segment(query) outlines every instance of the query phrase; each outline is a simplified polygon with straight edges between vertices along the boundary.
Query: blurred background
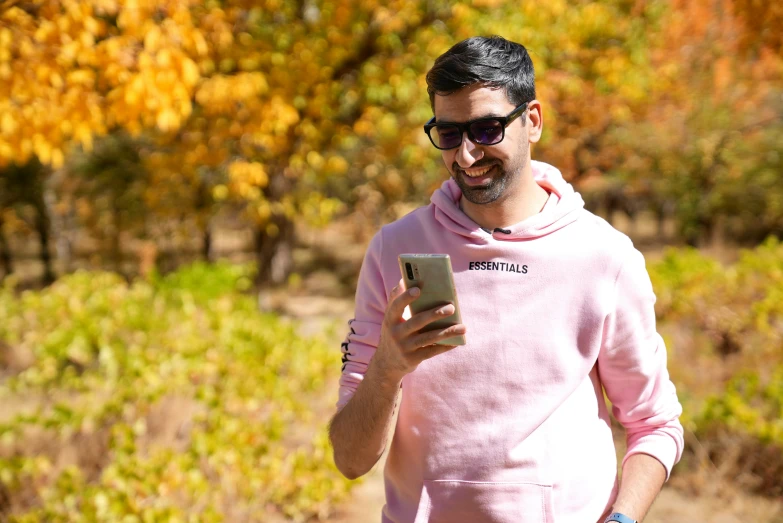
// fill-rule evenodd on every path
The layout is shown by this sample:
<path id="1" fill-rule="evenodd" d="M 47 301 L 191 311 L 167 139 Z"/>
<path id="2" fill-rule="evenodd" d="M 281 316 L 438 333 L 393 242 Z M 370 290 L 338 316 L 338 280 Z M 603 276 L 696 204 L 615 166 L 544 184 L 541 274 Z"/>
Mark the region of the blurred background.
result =
<path id="1" fill-rule="evenodd" d="M 532 157 L 556 165 L 596 213 L 627 234 L 644 253 L 658 299 L 655 311 L 669 351 L 669 369 L 685 408 L 686 452 L 647 521 L 661 522 L 688 517 L 714 522 L 783 522 L 783 246 L 778 241 L 783 229 L 783 3 L 752 0 L 549 0 L 545 2 L 406 0 L 0 0 L 0 521 L 377 521 L 384 498 L 380 464 L 363 480 L 347 482 L 334 468 L 325 427 L 336 403 L 342 341 L 352 314 L 356 279 L 366 244 L 379 227 L 426 203 L 448 174 L 421 127 L 432 116 L 423 77 L 437 56 L 469 36 L 498 34 L 526 46 L 534 62 L 546 126 Z"/>

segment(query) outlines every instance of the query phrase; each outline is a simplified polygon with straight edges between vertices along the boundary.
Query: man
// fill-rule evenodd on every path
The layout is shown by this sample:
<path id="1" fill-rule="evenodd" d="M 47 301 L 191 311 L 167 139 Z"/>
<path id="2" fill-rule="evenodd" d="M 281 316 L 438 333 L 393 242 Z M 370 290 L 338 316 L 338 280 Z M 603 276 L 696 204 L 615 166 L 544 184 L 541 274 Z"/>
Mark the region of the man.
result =
<path id="1" fill-rule="evenodd" d="M 360 273 L 355 314 L 343 351 L 343 367 L 337 412 L 329 427 L 337 467 L 350 479 L 366 474 L 382 455 L 400 389 L 405 389 L 385 470 L 386 499 L 381 522 L 407 523 L 440 522 L 557 523 L 629 522 L 642 519 L 683 451 L 681 408 L 666 368 L 666 351 L 655 324 L 653 291 L 643 258 L 627 237 L 583 208 L 582 199 L 552 166 L 530 160 L 530 144 L 539 141 L 543 127 L 542 106 L 535 98 L 533 66 L 524 46 L 497 37 L 467 39 L 438 58 L 426 79 L 435 117 L 425 128 L 451 176 L 432 196 L 431 203 L 384 227 L 371 241 Z M 454 311 L 452 304 L 404 319 L 403 310 L 418 297 L 418 289 L 402 290 L 397 257 L 400 253 L 443 253 L 451 255 L 463 324 L 437 331 L 419 333 L 425 325 Z M 616 457 L 604 392 L 613 405 L 613 413 L 626 429 L 628 448 L 623 463 L 622 483 L 618 483 Z M 463 333 L 468 345 L 453 347 L 432 344 Z"/>

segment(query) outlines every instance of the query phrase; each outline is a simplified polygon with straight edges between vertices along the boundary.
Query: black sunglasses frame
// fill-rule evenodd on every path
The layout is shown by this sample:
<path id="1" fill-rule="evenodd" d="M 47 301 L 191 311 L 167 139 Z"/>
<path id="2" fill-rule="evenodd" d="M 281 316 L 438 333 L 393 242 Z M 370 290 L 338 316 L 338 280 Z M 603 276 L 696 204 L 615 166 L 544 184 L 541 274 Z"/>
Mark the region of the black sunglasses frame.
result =
<path id="1" fill-rule="evenodd" d="M 433 145 L 440 150 L 449 150 L 457 148 L 461 146 L 463 141 L 463 136 L 467 133 L 468 138 L 475 144 L 484 146 L 491 145 L 496 145 L 502 142 L 505 137 L 505 131 L 506 127 L 522 114 L 528 107 L 529 102 L 525 102 L 517 107 L 504 117 L 487 117 L 471 120 L 463 123 L 447 122 L 435 122 L 434 115 L 424 126 L 424 130 Z M 476 123 L 485 121 L 496 121 L 501 124 L 502 132 L 500 139 L 496 142 L 491 144 L 484 144 L 476 141 L 475 137 L 470 130 L 470 126 Z M 453 147 L 443 148 L 438 146 L 433 139 L 430 133 L 432 129 L 440 126 L 449 126 L 456 127 L 460 133 L 460 143 Z"/>

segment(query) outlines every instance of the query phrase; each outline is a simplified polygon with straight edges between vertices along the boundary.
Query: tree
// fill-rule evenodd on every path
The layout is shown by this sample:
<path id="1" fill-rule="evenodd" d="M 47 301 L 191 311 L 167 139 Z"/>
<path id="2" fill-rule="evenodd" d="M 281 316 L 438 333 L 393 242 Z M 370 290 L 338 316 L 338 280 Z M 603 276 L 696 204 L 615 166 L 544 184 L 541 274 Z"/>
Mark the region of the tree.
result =
<path id="1" fill-rule="evenodd" d="M 709 2 L 688 2 L 677 0 L 666 13 L 656 33 L 649 36 L 655 44 L 654 65 L 662 74 L 649 93 L 649 105 L 627 124 L 613 130 L 610 137 L 622 147 L 621 161 L 612 173 L 632 186 L 646 183 L 657 194 L 676 203 L 675 212 L 681 237 L 692 246 L 710 242 L 719 231 L 719 222 L 731 221 L 735 237 L 756 241 L 771 233 L 782 233 L 783 215 L 775 203 L 779 198 L 779 161 L 773 152 L 779 147 L 771 137 L 782 128 L 783 106 L 779 101 L 783 88 L 783 60 L 777 50 L 767 47 L 767 40 L 754 41 L 752 35 L 759 27 L 774 23 L 774 19 L 761 18 L 748 25 L 744 13 L 749 5 L 743 0 L 713 0 Z M 759 200 L 757 186 L 761 183 L 763 195 Z M 765 219 L 759 223 L 759 211 L 764 213 Z M 757 226 L 767 223 L 763 230 Z"/>
<path id="2" fill-rule="evenodd" d="M 0 169 L 0 209 L 19 208 L 23 206 L 29 206 L 33 212 L 32 222 L 28 225 L 37 234 L 39 242 L 39 256 L 43 266 L 43 282 L 48 285 L 53 282 L 55 278 L 50 251 L 50 216 L 44 200 L 44 187 L 46 170 L 35 158 L 21 167 L 10 165 Z M 0 213 L 0 253 L 6 274 L 13 272 L 10 248 L 3 232 L 3 219 Z"/>
<path id="3" fill-rule="evenodd" d="M 627 181 L 632 192 L 654 202 L 659 192 L 687 200 L 687 187 L 678 185 L 681 173 L 697 177 L 696 194 L 712 188 L 707 171 L 694 170 L 697 153 L 682 148 L 693 136 L 724 129 L 727 121 L 708 117 L 754 107 L 745 127 L 764 120 L 781 58 L 775 34 L 765 29 L 759 43 L 750 37 L 758 28 L 756 3 L 743 0 L 714 0 L 710 3 L 687 3 L 682 0 L 555 0 L 541 4 L 488 0 L 450 1 L 304 0 L 298 2 L 230 0 L 32 0 L 5 2 L 0 21 L 0 166 L 23 165 L 34 157 L 57 169 L 76 144 L 89 153 L 97 137 L 122 130 L 147 143 L 138 154 L 151 178 L 144 199 L 159 216 L 188 212 L 197 218 L 208 256 L 211 218 L 221 205 L 239 205 L 254 227 L 260 280 L 282 282 L 290 267 L 295 220 L 322 223 L 341 209 L 362 208 L 368 213 L 395 212 L 397 201 L 422 201 L 445 176 L 437 153 L 428 143 L 420 125 L 432 116 L 423 76 L 437 56 L 458 40 L 477 34 L 499 34 L 527 45 L 536 64 L 539 94 L 545 105 L 545 134 L 534 155 L 556 164 L 573 183 L 604 176 Z M 693 201 L 681 220 L 697 225 L 718 208 Z M 650 168 L 670 166 L 663 188 Z M 764 15 L 776 20 L 778 8 L 763 8 Z M 648 143 L 657 143 L 666 149 L 650 152 Z"/>
<path id="4" fill-rule="evenodd" d="M 54 167 L 62 165 L 69 146 L 76 142 L 90 152 L 94 137 L 121 126 L 135 136 L 148 129 L 180 176 L 195 178 L 202 168 L 223 170 L 227 182 L 213 187 L 218 197 L 242 199 L 248 214 L 256 222 L 260 276 L 269 279 L 276 256 L 290 250 L 293 216 L 303 215 L 319 220 L 339 207 L 336 201 L 322 197 L 317 189 L 326 175 L 345 172 L 347 160 L 325 152 L 353 134 L 352 125 L 368 115 L 358 96 L 344 95 L 369 63 L 402 54 L 402 38 L 425 29 L 448 9 L 436 2 L 398 2 L 385 8 L 374 2 L 340 2 L 333 4 L 261 2 L 124 2 L 42 0 L 15 4 L 2 13 L 0 35 L 0 98 L 1 110 L 0 165 L 25 164 L 33 155 Z M 38 78 L 35 88 L 27 90 L 26 78 Z M 204 202 L 205 186 L 195 183 Z M 272 279 L 281 280 L 284 270 Z"/>
<path id="5" fill-rule="evenodd" d="M 91 154 L 74 154 L 68 164 L 70 188 L 66 193 L 83 203 L 82 208 L 90 211 L 83 218 L 84 227 L 105 244 L 108 250 L 107 254 L 112 263 L 114 271 L 124 275 L 123 260 L 123 234 L 131 233 L 137 236 L 146 236 L 150 213 L 144 198 L 150 184 L 150 177 L 140 158 L 138 142 L 121 133 L 113 133 L 99 139 Z"/>

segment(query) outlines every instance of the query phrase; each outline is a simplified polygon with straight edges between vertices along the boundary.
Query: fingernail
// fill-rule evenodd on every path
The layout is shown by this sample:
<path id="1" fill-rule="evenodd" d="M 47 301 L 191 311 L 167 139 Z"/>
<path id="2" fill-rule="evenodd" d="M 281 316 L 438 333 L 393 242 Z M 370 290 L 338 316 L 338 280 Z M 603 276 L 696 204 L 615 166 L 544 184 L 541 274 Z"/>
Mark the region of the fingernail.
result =
<path id="1" fill-rule="evenodd" d="M 412 296 L 417 296 L 421 293 L 420 292 L 419 288 L 415 287 L 414 287 L 409 290 L 409 294 Z"/>
<path id="2" fill-rule="evenodd" d="M 436 311 L 440 314 L 448 315 L 446 314 L 453 314 L 454 310 L 452 305 L 445 305 Z"/>

